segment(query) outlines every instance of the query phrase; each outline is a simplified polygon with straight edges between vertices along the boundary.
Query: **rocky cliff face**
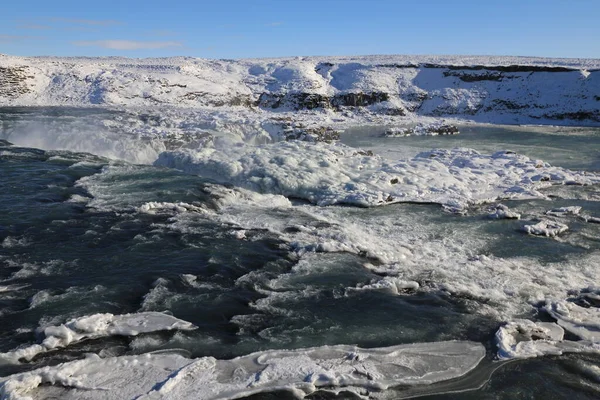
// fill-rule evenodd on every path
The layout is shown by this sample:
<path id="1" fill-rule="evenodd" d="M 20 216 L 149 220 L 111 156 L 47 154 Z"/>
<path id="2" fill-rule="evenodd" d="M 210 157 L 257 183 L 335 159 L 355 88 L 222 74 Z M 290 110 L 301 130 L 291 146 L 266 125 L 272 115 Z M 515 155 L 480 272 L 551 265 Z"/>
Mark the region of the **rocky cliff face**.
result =
<path id="1" fill-rule="evenodd" d="M 9 101 L 13 99 L 17 99 L 21 96 L 30 92 L 31 91 L 27 79 L 33 79 L 33 76 L 28 75 L 28 70 L 26 66 L 4 67 L 0 66 L 0 99 L 7 99 L 4 101 Z"/>
<path id="2" fill-rule="evenodd" d="M 541 123 L 600 124 L 600 60 L 562 60 L 511 58 L 472 58 L 458 57 L 439 60 L 432 57 L 413 60 L 403 56 L 339 58 L 300 58 L 257 60 L 208 60 L 185 58 L 163 59 L 159 60 L 27 58 L 0 56 L 0 105 L 92 105 L 145 107 L 168 106 L 192 108 L 242 108 L 258 111 L 323 111 L 345 114 L 357 112 L 391 116 L 410 116 L 455 117 L 484 122 L 509 123 Z"/>

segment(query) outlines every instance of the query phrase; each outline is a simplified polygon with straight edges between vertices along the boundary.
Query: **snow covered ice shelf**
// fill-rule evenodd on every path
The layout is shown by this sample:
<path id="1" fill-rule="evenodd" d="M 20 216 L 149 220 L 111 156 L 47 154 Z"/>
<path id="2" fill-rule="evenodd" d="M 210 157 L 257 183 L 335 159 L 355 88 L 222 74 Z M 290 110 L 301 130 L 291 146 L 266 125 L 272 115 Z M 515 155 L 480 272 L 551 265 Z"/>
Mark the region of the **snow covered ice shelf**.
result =
<path id="1" fill-rule="evenodd" d="M 5 353 L 0 353 L 0 363 L 5 362 L 17 363 L 22 359 L 29 361 L 38 354 L 59 348 L 66 347 L 74 343 L 87 339 L 94 339 L 113 335 L 126 336 L 135 336 L 139 334 L 167 330 L 191 330 L 197 328 L 192 324 L 163 313 L 153 312 L 119 315 L 105 314 L 97 314 L 71 320 L 59 326 L 49 326 L 42 329 L 43 340 L 41 344 L 36 344 L 21 348 Z"/>
<path id="2" fill-rule="evenodd" d="M 141 399 L 232 399 L 266 391 L 289 391 L 300 397 L 321 389 L 334 392 L 345 390 L 359 393 L 376 392 L 400 385 L 425 385 L 460 377 L 475 368 L 486 353 L 482 344 L 467 342 L 438 342 L 395 346 L 383 348 L 363 349 L 352 346 L 329 346 L 289 351 L 266 351 L 228 360 L 218 360 L 208 357 L 191 360 L 178 355 L 152 354 L 102 359 L 94 354 L 85 359 L 7 377 L 0 381 L 0 393 L 3 398 L 14 400 L 46 398 L 49 394 L 65 399 L 102 399 L 106 398 Z"/>
<path id="3" fill-rule="evenodd" d="M 473 204 L 503 199 L 544 198 L 539 189 L 555 184 L 591 184 L 600 182 L 600 176 L 553 167 L 544 162 L 506 151 L 485 155 L 471 149 L 434 150 L 421 153 L 409 160 L 392 162 L 378 156 L 366 155 L 356 149 L 340 144 L 289 142 L 280 142 L 262 146 L 240 146 L 223 149 L 210 148 L 199 151 L 184 150 L 173 152 L 163 152 L 153 165 L 175 168 L 221 182 L 243 187 L 263 193 L 280 194 L 289 197 L 305 199 L 318 205 L 347 204 L 362 206 L 374 206 L 399 202 L 437 203 L 460 208 Z"/>

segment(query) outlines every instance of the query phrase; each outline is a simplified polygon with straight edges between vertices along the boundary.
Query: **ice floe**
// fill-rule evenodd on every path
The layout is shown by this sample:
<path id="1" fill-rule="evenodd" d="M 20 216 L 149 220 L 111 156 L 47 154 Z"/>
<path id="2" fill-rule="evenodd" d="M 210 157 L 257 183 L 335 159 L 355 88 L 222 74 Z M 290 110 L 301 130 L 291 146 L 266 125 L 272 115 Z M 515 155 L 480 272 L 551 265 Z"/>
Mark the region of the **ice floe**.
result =
<path id="1" fill-rule="evenodd" d="M 521 218 L 521 214 L 511 210 L 506 206 L 502 204 L 499 204 L 489 209 L 488 218 L 493 219 L 517 219 L 517 220 Z"/>
<path id="2" fill-rule="evenodd" d="M 600 217 L 596 217 L 587 215 L 580 216 L 583 221 L 591 223 L 599 223 L 600 225 Z"/>
<path id="3" fill-rule="evenodd" d="M 557 322 L 535 322 L 528 320 L 517 320 L 511 321 L 500 327 L 496 333 L 496 342 L 498 349 L 498 358 L 502 359 L 519 358 L 528 358 L 554 354 L 558 355 L 568 352 L 577 352 L 600 353 L 600 307 L 600 296 L 597 290 L 585 289 L 577 297 L 564 300 L 547 300 L 542 309 L 550 315 Z M 580 340 L 564 340 L 565 331 Z"/>
<path id="4" fill-rule="evenodd" d="M 147 202 L 138 208 L 138 211 L 142 213 L 153 214 L 158 214 L 162 212 L 205 212 L 205 209 L 201 207 L 195 205 L 182 202 L 173 203 L 167 202 Z"/>
<path id="5" fill-rule="evenodd" d="M 444 121 L 438 121 L 430 124 L 422 123 L 417 124 L 415 127 L 399 128 L 394 127 L 388 129 L 384 132 L 384 136 L 389 137 L 421 136 L 453 135 L 458 134 L 460 129 L 454 125 L 449 124 Z"/>
<path id="6" fill-rule="evenodd" d="M 538 322 L 534 322 L 527 320 L 516 320 L 510 322 L 499 328 L 496 334 L 496 342 L 498 349 L 497 356 L 499 360 L 514 359 L 521 359 L 538 357 L 550 355 L 561 355 L 565 353 L 592 353 L 596 354 L 600 353 L 600 343 L 586 340 L 572 341 L 574 340 L 563 340 L 564 330 L 558 325 L 554 323 Z"/>
<path id="7" fill-rule="evenodd" d="M 359 286 L 355 288 L 348 288 L 346 292 L 365 291 L 378 291 L 395 295 L 403 293 L 412 292 L 419 289 L 420 286 L 418 282 L 404 280 L 394 277 L 384 277 L 383 279 L 369 284 Z"/>
<path id="8" fill-rule="evenodd" d="M 499 328 L 496 334 L 496 341 L 498 348 L 498 358 L 503 359 L 535 357 L 550 354 L 562 354 L 562 349 L 557 348 L 556 343 L 564 338 L 564 331 L 561 327 L 554 323 L 546 322 L 536 322 L 521 319 L 512 321 Z"/>
<path id="9" fill-rule="evenodd" d="M 570 215 L 575 215 L 575 216 L 580 214 L 582 207 L 578 206 L 569 206 L 567 207 L 561 207 L 550 210 L 545 213 L 547 215 L 558 217 L 560 217 Z"/>
<path id="10" fill-rule="evenodd" d="M 30 360 L 38 354 L 59 348 L 65 347 L 85 339 L 93 339 L 115 335 L 124 336 L 134 336 L 145 333 L 168 330 L 191 330 L 196 328 L 193 324 L 163 313 L 155 312 L 144 312 L 133 314 L 114 315 L 109 313 L 92 315 L 70 320 L 59 326 L 49 326 L 42 329 L 40 333 L 43 337 L 41 344 L 35 344 L 20 348 L 4 353 L 0 353 L 0 362 L 18 363 L 20 359 Z"/>
<path id="11" fill-rule="evenodd" d="M 525 232 L 532 235 L 551 237 L 554 237 L 568 230 L 568 226 L 565 224 L 556 221 L 546 220 L 545 219 L 540 221 L 535 224 L 528 224 L 524 225 L 521 229 Z"/>
<path id="12" fill-rule="evenodd" d="M 572 301 L 561 301 L 548 303 L 544 308 L 552 317 L 556 319 L 558 324 L 566 330 L 584 340 L 600 343 L 600 308 L 594 307 L 582 307 Z"/>
<path id="13" fill-rule="evenodd" d="M 45 398 L 45 394 L 61 386 L 60 398 L 97 399 L 114 398 L 163 399 L 232 399 L 270 391 L 288 391 L 301 398 L 318 390 L 338 391 L 342 389 L 359 393 L 366 391 L 379 391 L 402 385 L 425 385 L 460 377 L 475 368 L 485 355 L 485 349 L 480 343 L 456 341 L 402 345 L 380 348 L 364 349 L 353 346 L 342 345 L 293 350 L 270 350 L 228 360 L 218 360 L 210 356 L 191 360 L 178 355 L 152 354 L 101 359 L 96 354 L 85 359 L 0 378 L 0 394 L 5 398 L 13 400 Z"/>

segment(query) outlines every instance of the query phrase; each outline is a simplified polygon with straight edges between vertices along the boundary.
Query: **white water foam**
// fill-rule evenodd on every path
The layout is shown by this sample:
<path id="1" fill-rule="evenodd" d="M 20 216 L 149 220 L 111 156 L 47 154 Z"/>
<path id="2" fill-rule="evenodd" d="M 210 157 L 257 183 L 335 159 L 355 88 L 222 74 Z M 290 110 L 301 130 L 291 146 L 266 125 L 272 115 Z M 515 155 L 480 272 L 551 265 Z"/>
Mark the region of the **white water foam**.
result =
<path id="1" fill-rule="evenodd" d="M 139 136 L 109 131 L 95 126 L 81 126 L 69 128 L 64 126 L 56 127 L 31 123 L 20 127 L 18 132 L 13 132 L 10 137 L 11 142 L 17 146 L 37 148 L 47 150 L 67 150 L 75 152 L 91 153 L 103 157 L 144 164 L 149 164 L 156 160 L 159 154 L 167 149 L 161 140 L 149 140 Z"/>
<path id="2" fill-rule="evenodd" d="M 410 160 L 395 162 L 388 161 L 378 156 L 365 155 L 359 150 L 339 144 L 292 142 L 281 142 L 275 144 L 259 146 L 239 146 L 222 150 L 213 148 L 196 151 L 185 150 L 162 153 L 154 165 L 175 168 L 224 183 L 229 183 L 263 193 L 279 194 L 289 197 L 305 199 L 317 205 L 348 204 L 363 206 L 374 206 L 399 202 L 438 203 L 456 207 L 502 199 L 546 198 L 537 190 L 555 184 L 590 184 L 600 182 L 600 176 L 589 173 L 574 172 L 510 152 L 499 152 L 492 155 L 484 155 L 470 149 L 436 150 L 422 153 Z"/>
<path id="3" fill-rule="evenodd" d="M 317 207 L 310 205 L 292 205 L 283 196 L 262 195 L 237 188 L 226 188 L 215 185 L 211 190 L 217 197 L 218 208 L 209 212 L 176 212 L 159 228 L 182 233 L 193 233 L 198 218 L 206 218 L 224 223 L 241 231 L 266 230 L 276 235 L 301 257 L 318 252 L 347 252 L 373 259 L 364 266 L 383 276 L 383 282 L 373 281 L 356 289 L 367 290 L 385 290 L 402 293 L 404 288 L 392 285 L 392 279 L 401 285 L 412 282 L 419 284 L 419 290 L 439 290 L 481 301 L 479 312 L 492 314 L 501 319 L 508 319 L 531 311 L 534 305 L 551 297 L 564 299 L 571 290 L 590 286 L 600 279 L 600 273 L 594 266 L 600 258 L 598 251 L 577 255 L 562 263 L 541 263 L 536 257 L 522 257 L 504 258 L 491 256 L 485 249 L 498 238 L 492 233 L 484 233 L 477 224 L 452 224 L 438 225 L 426 210 L 400 205 L 370 209 L 342 207 Z"/>

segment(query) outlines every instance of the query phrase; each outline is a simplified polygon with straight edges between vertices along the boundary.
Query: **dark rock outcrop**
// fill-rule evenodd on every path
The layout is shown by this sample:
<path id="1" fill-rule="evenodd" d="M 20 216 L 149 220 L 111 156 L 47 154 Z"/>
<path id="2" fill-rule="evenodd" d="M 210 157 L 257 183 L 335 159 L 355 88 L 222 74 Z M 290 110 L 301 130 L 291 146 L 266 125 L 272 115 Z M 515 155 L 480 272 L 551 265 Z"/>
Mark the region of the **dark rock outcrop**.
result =
<path id="1" fill-rule="evenodd" d="M 357 93 L 347 93 L 339 94 L 335 95 L 331 102 L 333 106 L 337 108 L 342 107 L 362 107 L 367 106 L 386 101 L 390 100 L 390 94 L 383 92 L 376 92 L 364 93 L 361 92 Z"/>
<path id="2" fill-rule="evenodd" d="M 545 114 L 544 117 L 549 119 L 560 120 L 570 120 L 583 121 L 590 120 L 600 122 L 600 110 L 595 111 L 586 111 L 572 112 L 557 114 Z"/>
<path id="3" fill-rule="evenodd" d="M 339 109 L 343 107 L 365 107 L 390 100 L 390 94 L 383 92 L 357 92 L 336 94 L 332 97 L 325 96 L 320 94 L 299 92 L 283 93 L 270 93 L 264 92 L 259 97 L 255 105 L 262 108 L 275 109 L 282 107 L 287 107 L 298 110 L 310 110 L 322 108 L 330 108 Z M 395 115 L 404 115 L 404 111 L 400 109 L 384 109 Z"/>
<path id="4" fill-rule="evenodd" d="M 491 81 L 501 81 L 504 77 L 503 73 L 497 72 L 492 72 L 478 73 L 474 74 L 472 73 L 468 73 L 464 71 L 460 71 L 450 70 L 451 71 L 446 71 L 442 74 L 446 77 L 450 77 L 451 76 L 459 78 L 461 81 L 466 82 Z"/>
<path id="5" fill-rule="evenodd" d="M 27 67 L 0 67 L 0 97 L 15 98 L 30 92 L 27 82 L 27 79 L 34 77 L 27 75 Z"/>
<path id="6" fill-rule="evenodd" d="M 238 106 L 251 107 L 255 105 L 255 103 L 250 96 L 244 95 L 238 95 L 227 98 L 210 93 L 204 92 L 190 92 L 181 97 L 183 100 L 192 101 L 198 101 L 201 105 L 218 107 L 227 106 Z"/>
<path id="7" fill-rule="evenodd" d="M 339 140 L 341 132 L 330 127 L 322 127 L 309 127 L 311 128 L 297 127 L 284 131 L 285 136 L 285 140 L 289 141 L 292 140 L 298 140 L 310 142 L 323 142 L 330 143 Z"/>
<path id="8" fill-rule="evenodd" d="M 578 70 L 574 68 L 533 65 L 518 65 L 496 66 L 475 65 L 467 66 L 447 65 L 426 63 L 421 65 L 424 68 L 433 68 L 455 70 L 462 70 L 479 71 L 484 70 L 511 73 L 526 72 L 524 73 L 537 72 L 572 72 Z"/>

